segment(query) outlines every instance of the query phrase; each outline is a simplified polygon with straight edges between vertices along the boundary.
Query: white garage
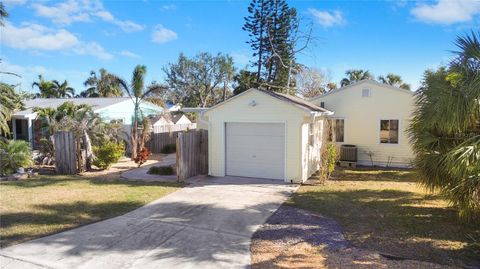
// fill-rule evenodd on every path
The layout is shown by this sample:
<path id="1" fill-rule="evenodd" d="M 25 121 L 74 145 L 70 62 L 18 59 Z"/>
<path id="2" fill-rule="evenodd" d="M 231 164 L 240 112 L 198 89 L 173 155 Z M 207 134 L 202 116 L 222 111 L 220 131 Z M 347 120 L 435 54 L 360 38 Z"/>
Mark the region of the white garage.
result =
<path id="1" fill-rule="evenodd" d="M 275 179 L 283 180 L 285 178 L 284 174 L 285 170 L 285 123 L 226 123 L 226 175 L 235 176 L 253 177 Z"/>
<path id="2" fill-rule="evenodd" d="M 257 89 L 251 89 L 238 95 L 203 112 L 200 116 L 199 122 L 208 125 L 209 147 L 209 175 L 216 176 L 238 176 L 240 181 L 242 177 L 250 177 L 280 180 L 287 182 L 303 182 L 312 174 L 319 169 L 321 140 L 324 117 L 333 113 L 323 108 L 314 105 L 298 97 Z"/>

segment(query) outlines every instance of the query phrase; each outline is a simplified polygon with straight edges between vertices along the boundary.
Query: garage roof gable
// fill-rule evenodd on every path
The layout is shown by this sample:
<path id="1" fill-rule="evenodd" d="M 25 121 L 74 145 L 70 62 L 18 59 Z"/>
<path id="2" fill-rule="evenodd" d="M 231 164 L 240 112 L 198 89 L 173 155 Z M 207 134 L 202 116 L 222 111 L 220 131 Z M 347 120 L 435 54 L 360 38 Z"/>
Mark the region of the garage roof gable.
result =
<path id="1" fill-rule="evenodd" d="M 253 91 L 256 91 L 277 99 L 291 105 L 310 113 L 316 113 L 324 115 L 332 115 L 333 112 L 318 106 L 303 99 L 296 96 L 289 95 L 272 91 L 261 89 L 252 88 L 231 98 L 212 107 L 208 109 L 205 113 L 209 113 L 211 111 L 216 109 L 216 108 L 233 101 L 239 97 L 247 94 Z"/>

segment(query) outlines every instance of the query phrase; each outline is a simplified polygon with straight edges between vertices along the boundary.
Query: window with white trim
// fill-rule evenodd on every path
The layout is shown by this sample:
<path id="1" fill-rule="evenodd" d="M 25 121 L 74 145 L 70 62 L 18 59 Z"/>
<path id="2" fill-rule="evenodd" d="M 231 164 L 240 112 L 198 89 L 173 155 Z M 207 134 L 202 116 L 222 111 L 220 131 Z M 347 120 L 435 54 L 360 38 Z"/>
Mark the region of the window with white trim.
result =
<path id="1" fill-rule="evenodd" d="M 340 142 L 344 142 L 344 130 L 345 126 L 344 123 L 344 119 L 329 119 L 328 121 L 329 125 L 328 126 L 327 141 L 332 142 L 330 141 Z"/>
<path id="2" fill-rule="evenodd" d="M 398 144 L 399 138 L 399 120 L 381 120 L 380 123 L 380 143 L 387 144 Z"/>
<path id="3" fill-rule="evenodd" d="M 309 131 L 308 129 L 308 142 L 310 146 L 313 146 L 314 144 L 314 124 L 309 124 L 308 127 Z"/>

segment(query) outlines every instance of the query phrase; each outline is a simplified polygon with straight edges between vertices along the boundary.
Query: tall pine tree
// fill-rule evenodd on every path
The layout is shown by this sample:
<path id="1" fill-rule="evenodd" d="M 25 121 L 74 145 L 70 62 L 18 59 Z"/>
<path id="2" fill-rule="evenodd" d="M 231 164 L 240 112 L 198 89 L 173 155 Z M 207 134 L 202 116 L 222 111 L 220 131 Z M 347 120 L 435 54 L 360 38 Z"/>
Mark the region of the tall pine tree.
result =
<path id="1" fill-rule="evenodd" d="M 294 36 L 298 28 L 297 12 L 294 8 L 290 8 L 285 0 L 253 0 L 248 8 L 249 16 L 245 18 L 245 23 L 242 29 L 249 32 L 250 40 L 246 42 L 251 46 L 256 61 L 252 63 L 257 69 L 257 83 L 263 82 L 263 85 L 270 89 L 278 91 L 283 91 L 290 85 L 290 67 L 295 64 L 294 41 Z"/>

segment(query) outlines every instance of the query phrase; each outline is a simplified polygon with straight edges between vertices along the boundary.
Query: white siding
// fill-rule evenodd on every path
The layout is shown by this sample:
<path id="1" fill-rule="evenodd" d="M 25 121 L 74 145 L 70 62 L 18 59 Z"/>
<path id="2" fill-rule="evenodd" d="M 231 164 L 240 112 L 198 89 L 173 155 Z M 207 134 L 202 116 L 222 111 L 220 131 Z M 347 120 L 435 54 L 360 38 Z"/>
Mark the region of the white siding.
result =
<path id="1" fill-rule="evenodd" d="M 288 182 L 303 182 L 308 172 L 304 172 L 302 150 L 303 146 L 302 135 L 304 131 L 302 128 L 303 123 L 311 120 L 308 112 L 299 108 L 258 91 L 250 91 L 242 95 L 236 97 L 226 103 L 205 112 L 205 118 L 207 118 L 209 123 L 209 174 L 215 176 L 225 176 L 225 123 L 229 122 L 246 123 L 280 123 L 285 124 L 286 130 L 286 145 L 285 152 L 286 156 L 285 179 Z M 253 106 L 248 105 L 253 101 L 257 104 Z"/>
<path id="2" fill-rule="evenodd" d="M 366 165 L 371 165 L 370 157 L 367 153 L 372 151 L 373 155 L 374 165 L 385 166 L 390 158 L 390 166 L 396 166 L 401 167 L 410 166 L 413 154 L 406 131 L 410 122 L 414 99 L 412 93 L 400 89 L 396 89 L 373 82 L 366 81 L 310 101 L 318 105 L 324 101 L 325 108 L 336 113 L 331 118 L 343 118 L 345 121 L 345 139 L 343 143 L 337 143 L 338 145 L 345 144 L 352 144 L 357 145 L 359 164 Z M 399 144 L 380 144 L 380 120 L 387 120 L 394 119 L 399 120 Z M 362 97 L 362 93 L 364 89 L 370 89 L 370 97 Z"/>

